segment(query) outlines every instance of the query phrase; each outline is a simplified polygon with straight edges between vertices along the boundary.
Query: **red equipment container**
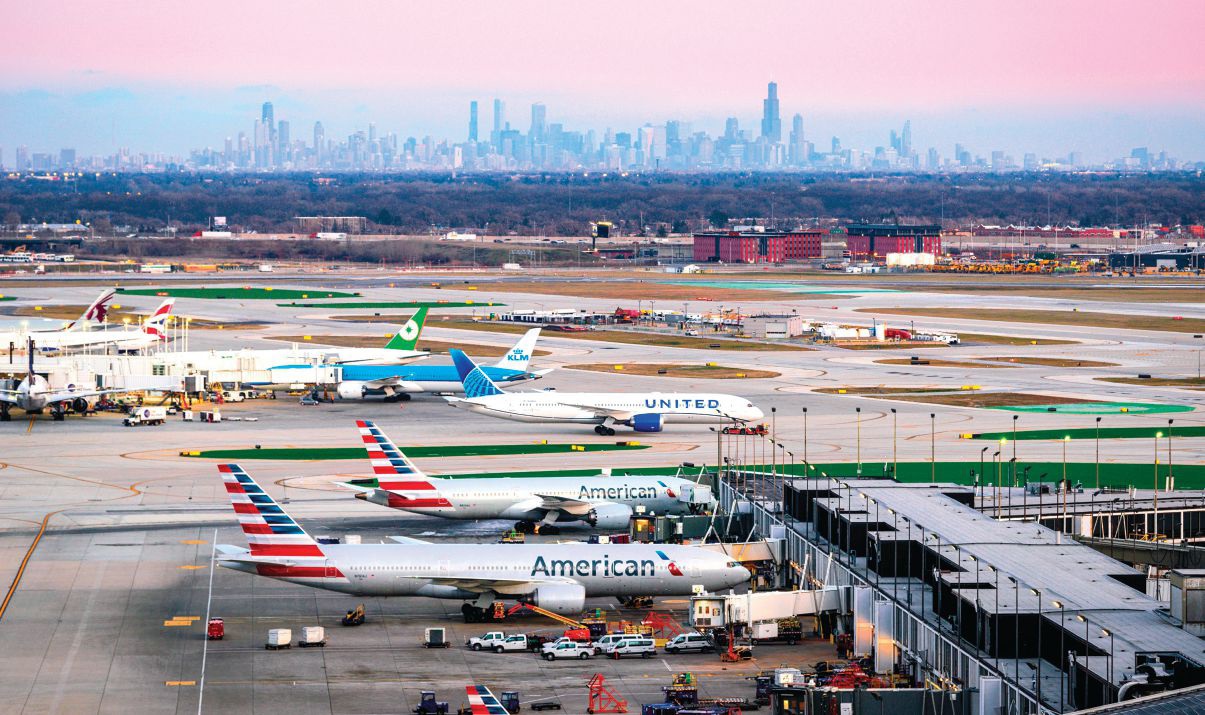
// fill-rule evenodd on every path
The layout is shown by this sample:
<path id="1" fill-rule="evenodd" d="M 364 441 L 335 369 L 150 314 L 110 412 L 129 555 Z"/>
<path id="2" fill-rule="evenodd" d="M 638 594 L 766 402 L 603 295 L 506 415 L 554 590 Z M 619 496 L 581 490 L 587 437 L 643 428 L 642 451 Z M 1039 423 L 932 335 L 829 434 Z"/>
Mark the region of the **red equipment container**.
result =
<path id="1" fill-rule="evenodd" d="M 211 640 L 220 640 L 224 638 L 224 620 L 221 618 L 210 618 L 207 624 L 207 638 Z"/>

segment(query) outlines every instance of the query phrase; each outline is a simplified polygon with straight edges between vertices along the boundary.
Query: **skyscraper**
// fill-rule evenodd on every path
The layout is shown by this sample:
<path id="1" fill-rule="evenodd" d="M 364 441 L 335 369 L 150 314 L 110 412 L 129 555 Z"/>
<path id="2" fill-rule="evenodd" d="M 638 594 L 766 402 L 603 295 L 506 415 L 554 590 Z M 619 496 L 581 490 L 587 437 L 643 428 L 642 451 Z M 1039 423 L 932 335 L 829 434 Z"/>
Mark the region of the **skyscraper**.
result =
<path id="1" fill-rule="evenodd" d="M 470 102 L 470 114 L 469 121 L 468 142 L 478 142 L 478 102 L 474 100 Z"/>
<path id="2" fill-rule="evenodd" d="M 324 127 L 320 121 L 316 121 L 313 128 L 313 148 L 315 159 L 320 161 L 324 158 L 325 146 L 325 138 Z"/>
<path id="3" fill-rule="evenodd" d="M 906 120 L 903 126 L 901 141 L 900 154 L 904 157 L 911 157 L 913 154 L 912 139 L 912 133 L 910 120 Z"/>
<path id="4" fill-rule="evenodd" d="M 792 127 L 789 139 L 789 146 L 788 159 L 791 164 L 796 165 L 801 165 L 807 162 L 809 158 L 805 145 L 805 140 L 803 118 L 801 114 L 797 113 L 792 117 Z"/>
<path id="5" fill-rule="evenodd" d="M 504 116 L 505 112 L 505 104 L 503 100 L 495 98 L 493 104 L 493 128 L 491 134 L 491 142 L 497 149 L 501 150 L 502 142 L 502 134 L 505 124 Z"/>
<path id="6" fill-rule="evenodd" d="M 776 144 L 781 141 L 781 122 L 776 82 L 769 82 L 768 87 L 768 95 L 763 104 L 763 117 L 761 125 L 761 136 Z"/>
<path id="7" fill-rule="evenodd" d="M 272 162 L 272 150 L 275 146 L 277 141 L 277 129 L 274 117 L 274 108 L 272 102 L 264 102 L 262 106 L 261 121 L 266 135 L 263 139 L 263 156 L 261 162 L 261 166 L 269 166 Z"/>
<path id="8" fill-rule="evenodd" d="M 544 143 L 547 131 L 546 112 L 546 107 L 541 103 L 534 103 L 531 108 L 531 127 L 529 132 L 530 140 L 534 143 Z"/>

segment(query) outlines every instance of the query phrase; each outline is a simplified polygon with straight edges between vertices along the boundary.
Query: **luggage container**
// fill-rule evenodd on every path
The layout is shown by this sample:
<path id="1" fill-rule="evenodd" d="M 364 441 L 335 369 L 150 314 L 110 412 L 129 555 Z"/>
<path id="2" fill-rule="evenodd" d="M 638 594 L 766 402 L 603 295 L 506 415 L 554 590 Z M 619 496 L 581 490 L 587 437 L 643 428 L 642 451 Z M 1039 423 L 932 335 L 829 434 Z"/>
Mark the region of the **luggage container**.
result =
<path id="1" fill-rule="evenodd" d="M 291 629 L 270 629 L 268 632 L 268 639 L 265 648 L 269 650 L 287 649 L 291 648 L 292 642 L 292 636 Z"/>
<path id="2" fill-rule="evenodd" d="M 303 627 L 301 631 L 301 637 L 298 642 L 299 647 L 324 647 L 326 644 L 325 631 L 323 627 L 319 626 L 313 626 L 311 627 Z"/>
<path id="3" fill-rule="evenodd" d="M 429 648 L 447 648 L 451 646 L 446 636 L 446 629 L 442 627 L 425 628 L 423 646 Z"/>

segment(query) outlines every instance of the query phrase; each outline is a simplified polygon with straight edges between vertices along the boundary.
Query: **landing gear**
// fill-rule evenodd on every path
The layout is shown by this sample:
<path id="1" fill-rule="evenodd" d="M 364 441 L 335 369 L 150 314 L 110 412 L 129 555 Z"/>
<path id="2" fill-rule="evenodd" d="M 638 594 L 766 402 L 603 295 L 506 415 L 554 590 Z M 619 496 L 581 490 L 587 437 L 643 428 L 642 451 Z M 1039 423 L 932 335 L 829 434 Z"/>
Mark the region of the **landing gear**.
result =
<path id="1" fill-rule="evenodd" d="M 614 429 L 606 425 L 598 425 L 593 429 L 598 435 L 603 436 L 613 436 L 617 433 Z"/>
<path id="2" fill-rule="evenodd" d="M 51 409 L 51 413 L 53 421 L 64 421 L 67 407 L 64 403 L 55 403 Z"/>
<path id="3" fill-rule="evenodd" d="M 545 535 L 560 535 L 560 527 L 550 524 L 541 523 L 534 525 L 534 533 Z"/>
<path id="4" fill-rule="evenodd" d="M 535 523 L 528 521 L 520 521 L 515 523 L 514 529 L 520 533 L 525 534 L 530 534 L 535 533 Z"/>
<path id="5" fill-rule="evenodd" d="M 409 401 L 413 398 L 409 393 L 394 393 L 396 394 L 386 395 L 384 399 L 385 402 L 390 403 Z"/>
<path id="6" fill-rule="evenodd" d="M 0 403 L 0 422 L 7 422 L 12 420 L 10 412 L 10 407 L 9 403 Z"/>

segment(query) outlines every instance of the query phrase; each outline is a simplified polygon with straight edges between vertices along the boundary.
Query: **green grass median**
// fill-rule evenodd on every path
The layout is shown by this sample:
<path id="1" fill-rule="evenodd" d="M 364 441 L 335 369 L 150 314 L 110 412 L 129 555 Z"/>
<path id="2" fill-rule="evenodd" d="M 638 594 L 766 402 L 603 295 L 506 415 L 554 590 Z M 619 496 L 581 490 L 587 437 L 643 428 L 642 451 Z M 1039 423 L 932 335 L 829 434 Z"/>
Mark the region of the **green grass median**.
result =
<path id="1" fill-rule="evenodd" d="M 287 289 L 268 287 L 236 287 L 171 287 L 136 289 L 118 288 L 117 292 L 122 294 L 203 299 L 252 300 L 298 300 L 336 298 L 356 298 L 359 294 L 320 289 L 308 290 Z"/>
<path id="2" fill-rule="evenodd" d="M 550 454 L 580 452 L 620 451 L 646 449 L 648 445 L 619 443 L 586 444 L 554 443 L 458 446 L 410 446 L 401 448 L 406 455 L 412 458 Z M 182 456 L 233 461 L 246 460 L 286 460 L 307 461 L 356 460 L 367 459 L 365 450 L 361 447 L 325 447 L 287 448 L 255 448 L 227 449 L 181 452 Z"/>
<path id="3" fill-rule="evenodd" d="M 277 307 L 289 307 L 331 309 L 416 309 L 421 307 L 436 308 L 460 308 L 486 306 L 501 306 L 506 304 L 493 302 L 451 301 L 419 301 L 405 302 L 383 301 L 378 302 L 368 301 L 361 302 L 311 303 L 279 303 Z M 312 295 L 308 297 L 322 297 Z M 334 297 L 347 297 L 345 296 L 330 296 Z"/>
<path id="4" fill-rule="evenodd" d="M 1048 440 L 1062 440 L 1068 437 L 1072 440 L 1094 440 L 1097 435 L 1097 429 L 1087 428 L 1028 430 L 1016 432 L 1017 441 Z M 1170 430 L 1162 425 L 1151 427 L 1104 427 L 1099 430 L 1099 438 L 1104 439 L 1154 439 L 1157 435 L 1165 438 Z M 1205 436 L 1205 426 L 1173 426 L 1171 433 L 1173 437 L 1196 437 Z M 972 439 L 989 440 L 997 441 L 1001 439 L 1013 440 L 1013 432 L 972 433 Z"/>

